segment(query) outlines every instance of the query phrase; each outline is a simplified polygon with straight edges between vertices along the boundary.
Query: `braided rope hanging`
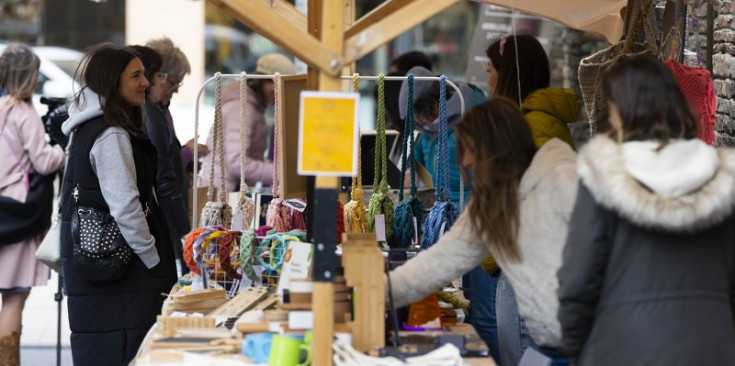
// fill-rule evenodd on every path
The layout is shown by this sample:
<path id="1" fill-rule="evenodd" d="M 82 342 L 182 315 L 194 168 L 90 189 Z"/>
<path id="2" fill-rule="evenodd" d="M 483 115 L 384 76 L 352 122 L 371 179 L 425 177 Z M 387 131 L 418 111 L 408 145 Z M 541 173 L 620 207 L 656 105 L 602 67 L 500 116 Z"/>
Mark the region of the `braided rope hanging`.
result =
<path id="1" fill-rule="evenodd" d="M 393 234 L 390 246 L 394 248 L 407 248 L 413 241 L 415 235 L 417 239 L 420 235 L 419 229 L 422 223 L 423 209 L 423 202 L 417 198 L 417 189 L 416 182 L 414 148 L 415 140 L 413 131 L 414 127 L 413 106 L 414 82 L 414 74 L 408 74 L 408 98 L 404 131 L 403 136 L 402 165 L 401 169 L 399 199 L 400 203 L 395 208 L 393 224 Z M 411 198 L 403 202 L 404 190 L 404 181 L 407 165 L 409 165 L 411 185 L 410 190 Z M 416 226 L 414 226 L 414 218 L 416 221 Z"/>
<path id="2" fill-rule="evenodd" d="M 274 229 L 278 232 L 286 232 L 291 230 L 292 222 L 291 210 L 283 204 L 283 200 L 279 197 L 279 159 L 280 155 L 279 140 L 279 135 L 281 126 L 280 105 L 280 88 L 281 78 L 280 73 L 275 72 L 274 89 L 275 99 L 274 106 L 274 130 L 272 142 L 274 147 L 274 164 L 272 190 L 273 197 L 267 209 L 266 218 L 266 224 Z"/>
<path id="3" fill-rule="evenodd" d="M 216 96 L 215 109 L 213 145 L 211 161 L 210 178 L 210 184 L 208 188 L 208 201 L 203 208 L 200 221 L 200 226 L 209 226 L 218 225 L 222 226 L 231 224 L 232 216 L 232 209 L 226 202 L 225 176 L 224 157 L 224 144 L 223 129 L 221 85 L 222 81 L 222 74 L 218 71 L 215 75 L 216 79 L 215 96 Z M 219 201 L 215 201 L 214 192 L 214 177 L 216 160 L 219 160 L 220 176 Z"/>
<path id="4" fill-rule="evenodd" d="M 449 162 L 447 142 L 449 137 L 447 116 L 446 95 L 446 79 L 445 75 L 441 75 L 439 85 L 440 91 L 439 110 L 440 112 L 439 121 L 438 151 L 435 196 L 435 202 L 423 226 L 423 240 L 420 248 L 425 249 L 437 242 L 444 232 L 448 231 L 459 216 L 459 209 L 452 203 L 449 185 Z"/>
<path id="5" fill-rule="evenodd" d="M 387 174 L 387 154 L 386 149 L 385 120 L 384 75 L 381 73 L 378 78 L 378 106 L 376 136 L 374 168 L 374 176 L 373 193 L 370 199 L 368 207 L 368 227 L 371 232 L 375 232 L 375 215 L 384 215 L 385 223 L 386 240 L 390 240 L 392 233 L 394 204 L 388 193 Z"/>
<path id="6" fill-rule="evenodd" d="M 361 164 L 361 147 L 358 141 L 358 167 L 357 176 L 352 179 L 351 200 L 344 205 L 344 224 L 346 232 L 355 233 L 365 233 L 367 228 L 367 212 L 364 203 Z M 359 74 L 355 73 L 353 76 L 353 92 L 359 92 Z"/>
<path id="7" fill-rule="evenodd" d="M 248 89 L 246 81 L 248 76 L 245 72 L 241 72 L 240 85 L 240 192 L 237 205 L 234 212 L 242 214 L 242 230 L 250 230 L 254 219 L 255 206 L 252 198 L 247 196 L 249 188 L 246 182 L 246 129 L 247 95 Z M 233 227 L 235 226 L 233 222 Z"/>

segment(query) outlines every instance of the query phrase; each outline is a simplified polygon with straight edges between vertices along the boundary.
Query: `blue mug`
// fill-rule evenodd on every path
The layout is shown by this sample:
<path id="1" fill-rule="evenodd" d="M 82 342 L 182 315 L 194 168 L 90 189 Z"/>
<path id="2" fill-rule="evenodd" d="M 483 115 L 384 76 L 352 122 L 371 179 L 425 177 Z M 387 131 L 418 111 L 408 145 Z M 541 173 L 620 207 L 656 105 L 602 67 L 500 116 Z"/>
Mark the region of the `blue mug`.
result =
<path id="1" fill-rule="evenodd" d="M 246 336 L 242 343 L 242 354 L 251 359 L 257 364 L 267 364 L 269 358 L 273 337 L 273 333 L 253 333 Z"/>

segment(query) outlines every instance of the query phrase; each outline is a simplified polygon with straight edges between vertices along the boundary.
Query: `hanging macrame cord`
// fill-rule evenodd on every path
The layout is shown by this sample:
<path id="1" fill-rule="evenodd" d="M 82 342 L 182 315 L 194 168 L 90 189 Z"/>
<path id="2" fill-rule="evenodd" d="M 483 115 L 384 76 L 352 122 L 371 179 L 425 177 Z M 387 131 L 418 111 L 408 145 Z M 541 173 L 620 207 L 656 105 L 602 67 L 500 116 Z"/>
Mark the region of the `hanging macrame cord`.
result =
<path id="1" fill-rule="evenodd" d="M 272 192 L 273 197 L 268 207 L 266 215 L 266 224 L 274 229 L 278 232 L 286 232 L 291 230 L 291 214 L 290 209 L 283 204 L 282 200 L 279 196 L 279 173 L 280 145 L 279 137 L 281 125 L 280 100 L 280 85 L 281 79 L 280 74 L 276 71 L 274 83 L 274 129 L 272 141 L 273 145 L 274 157 L 273 163 L 274 167 L 273 173 Z"/>
<path id="2" fill-rule="evenodd" d="M 344 205 L 344 214 L 345 226 L 348 232 L 357 233 L 365 233 L 367 226 L 367 212 L 364 205 L 361 160 L 361 147 L 358 140 L 358 158 L 357 165 L 358 163 L 357 175 L 352 180 L 351 201 Z M 353 74 L 353 91 L 357 93 L 359 92 L 359 74 Z"/>

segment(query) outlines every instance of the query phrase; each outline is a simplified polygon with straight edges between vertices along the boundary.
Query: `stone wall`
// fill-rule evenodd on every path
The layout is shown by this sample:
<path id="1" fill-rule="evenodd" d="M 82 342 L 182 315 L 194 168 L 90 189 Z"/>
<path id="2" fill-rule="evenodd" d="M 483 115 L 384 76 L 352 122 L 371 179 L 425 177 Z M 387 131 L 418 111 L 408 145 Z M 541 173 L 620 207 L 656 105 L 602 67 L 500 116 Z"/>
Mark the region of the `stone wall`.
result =
<path id="1" fill-rule="evenodd" d="M 715 127 L 715 146 L 735 146 L 735 125 L 732 118 L 735 114 L 735 58 L 735 7 L 735 0 L 723 0 L 721 5 L 717 10 L 714 32 L 713 69 L 715 90 L 717 95 L 717 117 Z"/>

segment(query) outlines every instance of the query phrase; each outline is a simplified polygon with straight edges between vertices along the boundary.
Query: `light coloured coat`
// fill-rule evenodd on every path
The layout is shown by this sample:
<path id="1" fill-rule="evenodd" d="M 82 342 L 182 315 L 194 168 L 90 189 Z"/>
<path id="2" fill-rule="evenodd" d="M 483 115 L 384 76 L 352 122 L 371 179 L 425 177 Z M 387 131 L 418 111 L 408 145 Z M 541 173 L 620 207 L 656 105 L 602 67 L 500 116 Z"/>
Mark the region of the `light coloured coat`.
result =
<path id="1" fill-rule="evenodd" d="M 498 263 L 507 276 L 515 290 L 520 312 L 532 337 L 537 344 L 549 347 L 559 347 L 561 340 L 561 333 L 557 316 L 558 302 L 556 294 L 558 283 L 555 275 L 561 264 L 561 257 L 567 234 L 567 226 L 576 195 L 578 180 L 575 170 L 575 154 L 569 145 L 557 139 L 552 139 L 539 150 L 520 182 L 521 218 L 517 241 L 522 259 L 521 263 L 511 263 L 494 253 Z M 451 229 L 433 246 L 391 273 L 391 282 L 396 305 L 401 306 L 420 299 L 452 280 L 458 278 L 480 264 L 491 252 L 486 243 L 493 238 L 483 238 L 474 230 L 469 212 L 465 211 Z"/>
<path id="2" fill-rule="evenodd" d="M 46 142 L 43 124 L 34 108 L 31 104 L 18 101 L 10 96 L 0 98 L 0 154 L 2 157 L 0 167 L 0 195 L 25 202 L 28 191 L 24 169 L 46 175 L 59 170 L 64 164 L 64 151 L 58 146 L 51 146 Z M 35 260 L 34 253 L 43 238 L 39 236 L 13 244 L 0 246 L 0 288 L 27 287 L 44 284 L 48 278 L 48 267 Z"/>

